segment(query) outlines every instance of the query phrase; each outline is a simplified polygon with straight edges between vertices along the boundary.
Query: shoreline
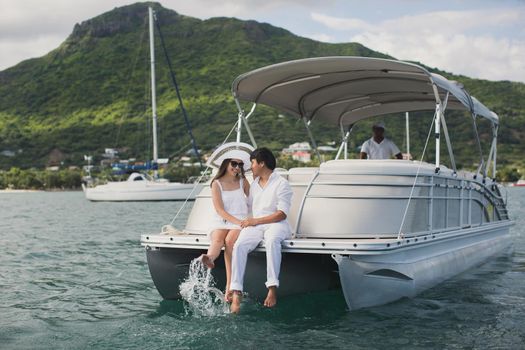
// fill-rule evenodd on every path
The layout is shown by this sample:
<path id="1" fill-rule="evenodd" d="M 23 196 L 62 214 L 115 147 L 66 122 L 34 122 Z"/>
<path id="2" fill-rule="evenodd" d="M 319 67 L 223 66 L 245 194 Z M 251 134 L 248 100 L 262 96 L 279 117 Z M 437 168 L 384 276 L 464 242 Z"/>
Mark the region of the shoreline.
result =
<path id="1" fill-rule="evenodd" d="M 4 193 L 34 193 L 55 192 L 80 192 L 83 190 L 81 189 L 51 189 L 45 190 L 25 189 L 0 189 L 0 194 Z"/>

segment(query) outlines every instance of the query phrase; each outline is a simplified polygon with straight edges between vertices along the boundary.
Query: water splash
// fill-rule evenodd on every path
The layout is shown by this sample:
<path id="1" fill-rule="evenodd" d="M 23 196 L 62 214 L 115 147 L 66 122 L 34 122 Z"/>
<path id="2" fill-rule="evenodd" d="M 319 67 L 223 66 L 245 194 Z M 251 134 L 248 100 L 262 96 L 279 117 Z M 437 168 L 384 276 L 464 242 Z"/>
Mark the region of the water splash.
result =
<path id="1" fill-rule="evenodd" d="M 199 258 L 190 261 L 189 273 L 187 279 L 180 284 L 180 293 L 185 303 L 186 312 L 199 316 L 217 316 L 229 313 L 229 309 L 228 305 L 224 300 L 224 293 L 215 287 L 215 283 L 210 269 L 205 266 Z"/>

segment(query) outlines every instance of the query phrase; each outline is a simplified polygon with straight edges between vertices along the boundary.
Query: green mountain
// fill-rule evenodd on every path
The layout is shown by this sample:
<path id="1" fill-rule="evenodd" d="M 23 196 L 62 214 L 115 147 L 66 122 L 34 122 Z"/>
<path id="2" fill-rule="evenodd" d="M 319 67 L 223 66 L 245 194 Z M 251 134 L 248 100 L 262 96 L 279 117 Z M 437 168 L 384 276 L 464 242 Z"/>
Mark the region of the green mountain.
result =
<path id="1" fill-rule="evenodd" d="M 181 15 L 156 3 L 138 3 L 118 8 L 76 25 L 71 34 L 59 47 L 42 57 L 24 61 L 0 73 L 0 152 L 4 151 L 0 157 L 0 168 L 41 166 L 60 161 L 66 164 L 82 164 L 84 154 L 100 154 L 106 146 L 123 148 L 128 156 L 146 159 L 151 156 L 151 142 L 149 112 L 149 60 L 147 22 L 147 6 L 154 6 L 199 147 L 207 151 L 221 141 L 235 122 L 237 113 L 230 92 L 231 81 L 239 74 L 266 65 L 288 60 L 316 56 L 347 55 L 389 57 L 357 43 L 330 44 L 299 37 L 286 30 L 263 23 L 226 18 L 197 19 Z M 508 163 L 520 162 L 525 151 L 523 124 L 525 120 L 525 85 L 508 81 L 494 82 L 442 73 L 448 77 L 461 81 L 470 92 L 501 116 L 499 160 Z M 160 155 L 177 156 L 189 148 L 189 139 L 157 35 L 157 86 L 160 134 Z M 307 139 L 304 129 L 294 118 L 276 118 L 276 111 L 263 107 L 258 109 L 251 122 L 259 143 L 278 149 L 290 143 Z M 449 125 L 461 131 L 451 136 L 461 165 L 470 166 L 477 158 L 475 144 L 470 136 L 471 120 L 465 116 L 449 119 Z M 421 149 L 429 127 L 430 117 L 416 114 L 412 118 L 412 154 Z M 404 136 L 403 116 L 387 119 L 388 132 L 402 146 Z M 339 131 L 322 125 L 315 125 L 314 132 L 321 143 L 338 140 Z M 364 122 L 354 133 L 353 146 L 358 146 L 369 134 L 368 123 Z M 482 136 L 488 140 L 488 126 L 481 125 Z"/>

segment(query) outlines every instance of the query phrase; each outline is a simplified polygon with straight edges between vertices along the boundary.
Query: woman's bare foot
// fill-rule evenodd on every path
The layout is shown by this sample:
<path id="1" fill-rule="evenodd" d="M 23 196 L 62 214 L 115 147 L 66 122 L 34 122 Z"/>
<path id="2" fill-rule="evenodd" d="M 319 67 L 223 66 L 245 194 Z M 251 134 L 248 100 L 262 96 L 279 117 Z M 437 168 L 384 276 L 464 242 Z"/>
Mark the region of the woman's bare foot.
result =
<path id="1" fill-rule="evenodd" d="M 232 303 L 233 295 L 233 291 L 229 290 L 226 290 L 225 293 L 225 301 L 228 303 Z"/>
<path id="2" fill-rule="evenodd" d="M 240 307 L 242 299 L 242 293 L 239 291 L 232 291 L 233 295 L 232 296 L 232 302 L 230 308 L 231 313 L 236 314 L 238 314 L 240 311 Z"/>
<path id="3" fill-rule="evenodd" d="M 274 286 L 272 286 L 268 288 L 268 293 L 266 298 L 263 305 L 270 308 L 275 306 L 277 302 L 277 288 Z"/>
<path id="4" fill-rule="evenodd" d="M 215 267 L 214 263 L 208 255 L 204 254 L 200 256 L 200 258 L 203 264 L 207 266 L 207 267 L 211 269 Z"/>

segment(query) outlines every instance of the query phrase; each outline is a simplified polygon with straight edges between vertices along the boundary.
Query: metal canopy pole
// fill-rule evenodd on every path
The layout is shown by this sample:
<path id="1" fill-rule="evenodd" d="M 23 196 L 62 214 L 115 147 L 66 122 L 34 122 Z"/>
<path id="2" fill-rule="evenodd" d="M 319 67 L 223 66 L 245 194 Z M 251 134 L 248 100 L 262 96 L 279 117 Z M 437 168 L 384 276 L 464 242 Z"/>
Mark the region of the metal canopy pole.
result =
<path id="1" fill-rule="evenodd" d="M 494 146 L 493 165 L 493 174 L 492 174 L 494 179 L 496 178 L 496 174 L 497 164 L 496 165 L 497 159 L 497 137 L 499 126 L 493 124 L 493 138 Z"/>
<path id="2" fill-rule="evenodd" d="M 440 122 L 441 118 L 440 117 L 442 112 L 441 111 L 441 104 L 440 102 L 436 104 L 435 121 L 435 141 L 436 139 L 435 145 L 436 149 L 435 150 L 435 172 L 439 174 L 440 166 Z"/>
<path id="3" fill-rule="evenodd" d="M 255 140 L 250 127 L 249 126 L 243 111 L 238 100 L 235 97 L 234 99 L 237 107 L 239 112 L 238 111 L 237 138 L 237 143 L 241 143 L 241 137 L 242 125 L 244 124 L 245 128 L 247 132 L 251 142 L 254 147 L 257 148 L 257 144 Z M 255 110 L 256 104 L 254 104 L 248 116 L 249 117 L 253 112 Z"/>
<path id="4" fill-rule="evenodd" d="M 489 154 L 487 161 L 487 167 L 485 170 L 484 177 L 488 177 L 488 172 L 492 161 L 492 176 L 495 180 L 496 172 L 496 160 L 497 138 L 497 127 L 493 124 L 492 123 L 493 138 Z"/>
<path id="5" fill-rule="evenodd" d="M 238 113 L 237 129 L 236 132 L 237 133 L 236 138 L 236 142 L 239 143 L 241 142 L 242 123 L 242 116 L 243 112 L 241 107 L 237 99 L 236 98 L 234 99 L 239 112 Z"/>
<path id="6" fill-rule="evenodd" d="M 405 116 L 406 122 L 406 149 L 408 160 L 410 160 L 410 145 L 409 126 L 409 112 L 406 112 Z"/>
<path id="7" fill-rule="evenodd" d="M 445 138 L 450 159 L 454 174 L 457 174 L 457 170 L 455 160 L 449 135 L 444 113 L 446 109 L 448 103 L 449 93 L 447 92 L 441 111 L 441 115 L 440 118 L 445 136 Z"/>
<path id="8" fill-rule="evenodd" d="M 439 173 L 440 167 L 440 118 L 442 107 L 442 105 L 437 86 L 433 82 L 432 86 L 434 94 L 436 101 L 436 108 L 434 117 L 435 121 L 435 136 L 436 140 L 435 161 L 435 173 Z"/>
<path id="9" fill-rule="evenodd" d="M 252 108 L 251 108 L 249 113 L 245 116 L 245 119 L 248 120 L 255 110 L 255 109 L 257 105 L 256 103 L 253 103 Z"/>
<path id="10" fill-rule="evenodd" d="M 257 144 L 251 130 L 245 117 L 244 118 L 244 114 L 242 114 L 241 117 L 242 121 L 244 124 L 245 128 L 247 132 L 251 142 L 254 147 L 257 148 Z"/>
<path id="11" fill-rule="evenodd" d="M 345 160 L 348 159 L 348 144 L 346 141 L 344 144 L 344 158 Z"/>
<path id="12" fill-rule="evenodd" d="M 317 145 L 314 138 L 312 133 L 309 127 L 310 123 L 310 121 L 307 121 L 306 118 L 303 117 L 302 119 L 306 128 L 308 135 L 311 141 L 315 152 L 320 162 L 321 162 L 321 157 L 317 147 Z"/>
<path id="13" fill-rule="evenodd" d="M 343 135 L 342 141 L 339 148 L 337 153 L 335 159 L 338 160 L 340 156 L 343 151 L 345 152 L 344 159 L 347 159 L 347 146 L 349 137 L 353 128 L 353 124 L 351 124 L 350 126 L 349 124 L 348 130 Z M 343 128 L 341 131 L 344 132 Z"/>
<path id="14" fill-rule="evenodd" d="M 491 145 L 487 161 L 487 166 L 485 169 L 484 173 L 484 177 L 487 177 L 488 175 L 488 171 L 489 171 L 492 160 L 492 159 L 494 152 L 494 139 L 491 144 Z"/>
<path id="15" fill-rule="evenodd" d="M 485 164 L 482 151 L 481 142 L 480 140 L 476 122 L 477 115 L 473 112 L 472 115 L 473 126 L 476 138 L 479 153 L 480 157 L 480 164 L 477 171 L 476 176 L 480 174 L 481 173 L 485 174 Z"/>

